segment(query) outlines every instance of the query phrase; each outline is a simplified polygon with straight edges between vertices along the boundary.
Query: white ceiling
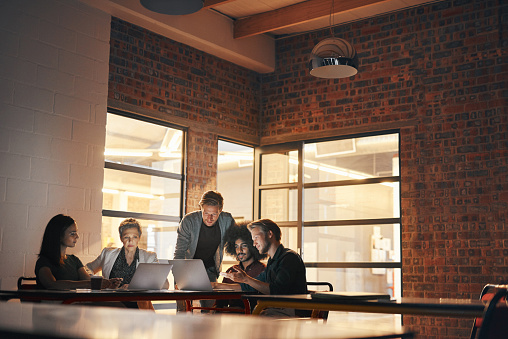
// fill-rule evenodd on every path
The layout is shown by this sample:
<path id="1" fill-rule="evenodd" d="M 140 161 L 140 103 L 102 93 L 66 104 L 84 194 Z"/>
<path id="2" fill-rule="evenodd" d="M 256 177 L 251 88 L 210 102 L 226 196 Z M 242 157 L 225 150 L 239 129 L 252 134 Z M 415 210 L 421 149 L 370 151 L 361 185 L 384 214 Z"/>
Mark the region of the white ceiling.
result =
<path id="1" fill-rule="evenodd" d="M 283 36 L 311 31 L 345 23 L 420 5 L 424 3 L 436 2 L 436 0 L 272 0 L 204 0 L 204 8 L 193 14 L 179 16 L 167 15 L 152 12 L 143 7 L 138 0 L 80 0 L 80 1 L 117 17 L 208 53 L 261 73 L 273 72 L 275 67 L 275 39 Z"/>

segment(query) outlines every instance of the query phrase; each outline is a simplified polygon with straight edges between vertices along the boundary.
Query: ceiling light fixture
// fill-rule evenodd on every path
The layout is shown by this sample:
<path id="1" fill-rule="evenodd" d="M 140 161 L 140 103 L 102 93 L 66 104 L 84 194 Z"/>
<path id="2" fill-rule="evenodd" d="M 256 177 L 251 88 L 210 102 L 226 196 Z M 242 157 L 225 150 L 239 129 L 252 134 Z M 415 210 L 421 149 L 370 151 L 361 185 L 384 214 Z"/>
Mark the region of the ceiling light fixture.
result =
<path id="1" fill-rule="evenodd" d="M 330 32 L 332 36 L 321 41 L 314 47 L 311 53 L 309 63 L 309 70 L 311 75 L 322 78 L 345 78 L 355 75 L 358 71 L 359 60 L 355 48 L 348 42 L 346 40 L 335 37 L 332 28 L 333 24 L 332 24 L 334 9 L 334 0 L 332 0 L 332 7 L 330 13 Z"/>
<path id="2" fill-rule="evenodd" d="M 199 11 L 203 6 L 203 0 L 140 0 L 140 3 L 146 8 L 152 11 L 163 14 L 172 15 L 184 15 L 193 13 Z"/>

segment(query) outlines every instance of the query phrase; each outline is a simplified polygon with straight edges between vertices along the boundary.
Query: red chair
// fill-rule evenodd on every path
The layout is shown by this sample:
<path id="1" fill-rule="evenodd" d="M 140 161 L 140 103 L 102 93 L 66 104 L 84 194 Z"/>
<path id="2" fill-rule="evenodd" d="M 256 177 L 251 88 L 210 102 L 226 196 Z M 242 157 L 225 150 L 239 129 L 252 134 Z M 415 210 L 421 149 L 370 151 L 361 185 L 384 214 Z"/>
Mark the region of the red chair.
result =
<path id="1" fill-rule="evenodd" d="M 499 285 L 490 284 L 486 284 L 483 288 L 480 294 L 480 300 L 490 303 L 495 295 L 496 295 L 496 290 Z M 471 332 L 470 339 L 475 339 L 479 328 L 481 328 L 484 320 L 484 317 L 480 318 L 476 318 L 474 321 Z M 499 301 L 498 299 L 498 303 L 501 304 L 507 299 L 503 296 Z"/>
<path id="2" fill-rule="evenodd" d="M 478 339 L 491 339 L 508 338 L 508 328 L 507 324 L 508 320 L 508 306 L 506 300 L 507 292 L 508 294 L 507 286 L 503 287 L 498 286 L 498 291 L 493 296 L 486 308 L 483 315 L 483 321 L 479 330 L 479 334 Z"/>
<path id="3" fill-rule="evenodd" d="M 36 278 L 34 277 L 25 277 L 21 276 L 23 277 L 19 277 L 17 283 L 17 288 L 20 289 L 24 290 L 31 289 L 37 289 Z"/>

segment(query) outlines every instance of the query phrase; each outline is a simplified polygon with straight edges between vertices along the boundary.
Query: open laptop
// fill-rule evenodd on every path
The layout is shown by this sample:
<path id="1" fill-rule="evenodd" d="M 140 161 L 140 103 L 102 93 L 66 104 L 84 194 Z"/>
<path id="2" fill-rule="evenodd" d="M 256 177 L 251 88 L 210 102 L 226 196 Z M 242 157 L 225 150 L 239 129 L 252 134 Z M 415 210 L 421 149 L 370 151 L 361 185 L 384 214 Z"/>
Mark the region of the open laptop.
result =
<path id="1" fill-rule="evenodd" d="M 173 266 L 172 270 L 175 282 L 179 290 L 196 291 L 230 291 L 233 289 L 213 289 L 204 265 L 202 259 L 174 259 L 167 262 Z"/>
<path id="2" fill-rule="evenodd" d="M 159 263 L 139 263 L 129 285 L 128 290 L 159 290 L 163 287 L 168 275 L 171 270 L 172 266 L 171 264 Z"/>

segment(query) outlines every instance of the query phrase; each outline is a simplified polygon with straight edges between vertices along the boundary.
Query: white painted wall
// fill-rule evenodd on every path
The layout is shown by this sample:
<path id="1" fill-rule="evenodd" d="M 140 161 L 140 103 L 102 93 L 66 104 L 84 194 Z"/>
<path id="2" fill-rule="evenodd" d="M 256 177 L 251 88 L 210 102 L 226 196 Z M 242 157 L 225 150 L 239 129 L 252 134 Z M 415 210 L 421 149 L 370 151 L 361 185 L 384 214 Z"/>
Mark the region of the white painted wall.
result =
<path id="1" fill-rule="evenodd" d="M 50 218 L 57 213 L 69 214 L 77 221 L 80 238 L 73 252 L 85 263 L 100 252 L 101 211 L 102 207 L 103 157 L 107 103 L 110 25 L 110 15 L 75 0 L 2 0 L 0 6 L 0 288 L 5 289 L 15 288 L 17 279 L 21 275 L 32 276 L 44 229 Z"/>

